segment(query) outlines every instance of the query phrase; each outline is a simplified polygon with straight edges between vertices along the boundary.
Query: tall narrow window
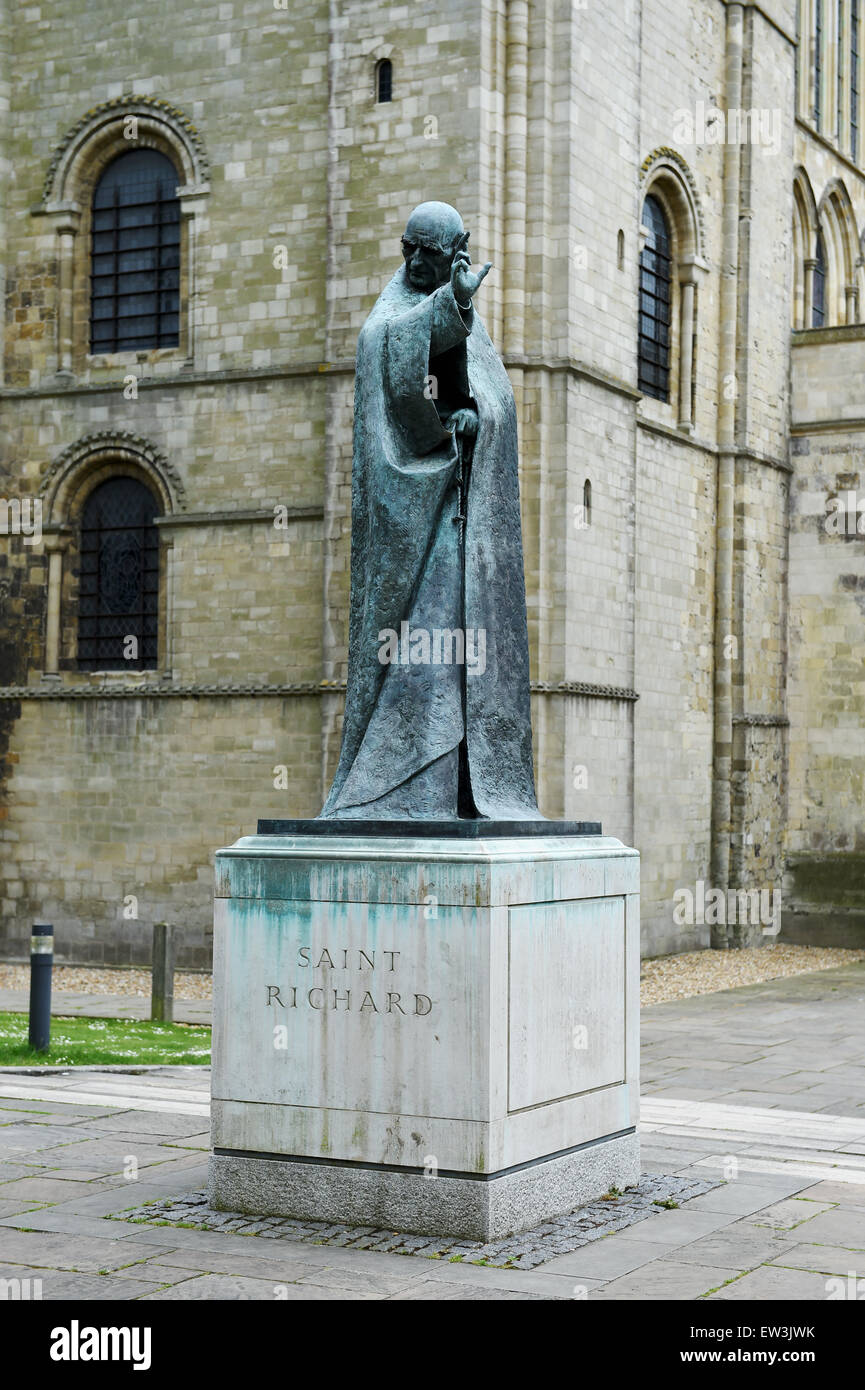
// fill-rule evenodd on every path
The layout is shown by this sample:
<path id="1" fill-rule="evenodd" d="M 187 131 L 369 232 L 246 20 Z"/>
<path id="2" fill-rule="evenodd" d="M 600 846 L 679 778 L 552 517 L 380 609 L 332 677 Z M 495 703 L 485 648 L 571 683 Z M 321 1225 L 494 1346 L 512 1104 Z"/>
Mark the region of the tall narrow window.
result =
<path id="1" fill-rule="evenodd" d="M 825 247 L 821 231 L 817 234 L 815 262 L 813 273 L 812 312 L 812 327 L 817 328 L 824 326 L 826 315 L 826 268 Z"/>
<path id="2" fill-rule="evenodd" d="M 644 202 L 642 222 L 648 233 L 640 258 L 640 291 L 638 357 L 638 383 L 641 391 L 662 400 L 669 400 L 672 303 L 672 245 L 669 226 L 663 207 L 657 198 L 649 193 Z"/>
<path id="3" fill-rule="evenodd" d="M 583 497 L 583 523 L 586 527 L 591 525 L 592 515 L 592 489 L 590 480 L 586 479 L 584 482 Z"/>
<path id="4" fill-rule="evenodd" d="M 392 101 L 392 62 L 388 59 L 384 59 L 377 65 L 376 80 L 376 88 L 377 100 L 380 103 Z"/>
<path id="5" fill-rule="evenodd" d="M 179 339 L 180 210 L 176 190 L 179 178 L 171 161 L 156 150 L 148 149 L 125 152 L 108 165 L 95 188 L 92 209 L 91 299 L 91 353 L 178 346 Z"/>
<path id="6" fill-rule="evenodd" d="M 823 31 L 823 0 L 814 0 L 814 54 L 813 59 L 814 81 L 814 95 L 813 122 L 818 131 L 821 126 L 822 91 L 822 53 Z"/>
<path id="7" fill-rule="evenodd" d="M 859 60 L 859 0 L 850 0 L 850 153 L 854 160 L 858 160 L 859 96 L 860 79 Z"/>
<path id="8" fill-rule="evenodd" d="M 85 504 L 81 525 L 79 613 L 78 626 L 78 667 L 83 670 L 126 669 L 152 669 L 157 663 L 158 535 L 154 520 L 158 510 L 156 500 L 146 486 L 131 477 L 112 478 L 96 487 Z"/>
<path id="9" fill-rule="evenodd" d="M 845 0 L 838 0 L 837 7 L 837 33 L 836 40 L 837 62 L 836 87 L 836 120 L 837 140 L 839 145 L 843 143 L 845 126 L 844 109 L 844 76 L 847 54 L 847 45 L 844 25 L 845 11 Z"/>

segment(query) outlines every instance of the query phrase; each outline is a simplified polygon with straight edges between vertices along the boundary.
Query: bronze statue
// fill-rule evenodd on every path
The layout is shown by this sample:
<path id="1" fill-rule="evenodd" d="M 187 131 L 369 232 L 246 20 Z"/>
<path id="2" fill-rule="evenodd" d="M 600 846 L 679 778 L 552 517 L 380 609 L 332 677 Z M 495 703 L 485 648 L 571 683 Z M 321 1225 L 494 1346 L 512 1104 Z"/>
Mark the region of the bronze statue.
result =
<path id="1" fill-rule="evenodd" d="M 461 215 L 446 203 L 427 202 L 412 211 L 402 240 L 403 264 L 380 295 L 359 336 L 355 388 L 349 665 L 341 756 L 321 818 L 380 820 L 539 820 L 533 776 L 527 631 L 518 485 L 516 409 L 509 379 L 472 302 L 491 266 L 473 272 Z"/>

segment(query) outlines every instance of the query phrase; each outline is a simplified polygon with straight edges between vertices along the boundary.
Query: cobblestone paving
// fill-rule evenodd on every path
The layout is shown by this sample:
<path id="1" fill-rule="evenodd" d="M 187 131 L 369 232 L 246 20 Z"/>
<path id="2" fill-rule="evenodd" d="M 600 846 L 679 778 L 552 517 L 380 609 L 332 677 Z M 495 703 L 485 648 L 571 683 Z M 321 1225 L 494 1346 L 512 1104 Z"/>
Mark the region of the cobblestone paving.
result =
<path id="1" fill-rule="evenodd" d="M 205 1193 L 186 1194 L 182 1198 L 162 1200 L 116 1215 L 129 1222 L 190 1227 L 272 1239 L 289 1239 L 308 1244 L 380 1251 L 391 1254 L 414 1255 L 499 1267 L 529 1269 L 682 1204 L 721 1185 L 715 1180 L 698 1180 L 668 1175 L 646 1177 L 620 1194 L 614 1189 L 605 1197 L 523 1233 L 488 1243 L 453 1238 L 412 1235 L 370 1227 L 299 1221 L 289 1218 L 255 1218 L 242 1214 L 211 1210 Z"/>

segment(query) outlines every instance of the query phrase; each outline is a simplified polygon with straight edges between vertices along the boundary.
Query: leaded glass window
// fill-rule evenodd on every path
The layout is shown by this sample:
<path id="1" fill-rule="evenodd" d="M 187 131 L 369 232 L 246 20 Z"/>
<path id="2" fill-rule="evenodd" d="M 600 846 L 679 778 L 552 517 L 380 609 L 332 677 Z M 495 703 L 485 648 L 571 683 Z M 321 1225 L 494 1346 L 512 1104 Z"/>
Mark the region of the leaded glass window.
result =
<path id="1" fill-rule="evenodd" d="M 817 328 L 824 326 L 826 317 L 826 266 L 825 249 L 822 232 L 817 233 L 815 263 L 813 271 L 812 314 L 812 327 Z"/>
<path id="2" fill-rule="evenodd" d="M 853 159 L 858 159 L 859 94 L 860 81 L 859 62 L 859 0 L 851 0 L 850 20 L 850 152 Z"/>
<path id="3" fill-rule="evenodd" d="M 649 232 L 640 255 L 640 291 L 638 357 L 638 383 L 641 391 L 662 400 L 669 400 L 672 303 L 672 243 L 667 217 L 659 200 L 651 194 L 645 198 L 642 222 Z"/>
<path id="4" fill-rule="evenodd" d="M 814 45 L 813 54 L 814 88 L 813 120 L 815 127 L 819 130 L 821 126 L 822 100 L 822 54 L 823 32 L 823 11 L 822 0 L 814 0 Z"/>
<path id="5" fill-rule="evenodd" d="M 837 65 L 836 82 L 836 115 L 837 139 L 839 144 L 843 143 L 844 119 L 844 71 L 846 59 L 846 37 L 844 25 L 844 0 L 839 0 L 837 11 L 836 58 Z"/>
<path id="6" fill-rule="evenodd" d="M 127 669 L 151 669 L 157 665 L 157 633 L 159 562 L 158 532 L 153 522 L 159 508 L 149 488 L 131 477 L 111 478 L 95 488 L 84 506 L 81 527 L 78 645 L 78 665 L 81 670 Z"/>
<path id="7" fill-rule="evenodd" d="M 157 150 L 146 149 L 127 152 L 110 163 L 95 186 L 92 209 L 91 284 L 91 353 L 178 346 L 179 342 L 180 246 L 180 206 L 177 194 L 178 177 L 172 162 Z"/>

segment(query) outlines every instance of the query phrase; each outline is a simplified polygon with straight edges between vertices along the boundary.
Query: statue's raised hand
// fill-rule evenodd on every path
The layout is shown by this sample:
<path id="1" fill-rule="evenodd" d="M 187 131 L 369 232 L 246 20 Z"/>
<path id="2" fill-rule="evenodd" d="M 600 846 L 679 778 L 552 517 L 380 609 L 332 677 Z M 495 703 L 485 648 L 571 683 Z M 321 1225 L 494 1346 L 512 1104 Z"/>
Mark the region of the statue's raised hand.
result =
<path id="1" fill-rule="evenodd" d="M 467 307 L 485 277 L 491 268 L 491 263 L 487 263 L 476 273 L 471 270 L 471 260 L 466 248 L 470 233 L 466 232 L 459 240 L 451 266 L 451 285 L 458 304 Z"/>

